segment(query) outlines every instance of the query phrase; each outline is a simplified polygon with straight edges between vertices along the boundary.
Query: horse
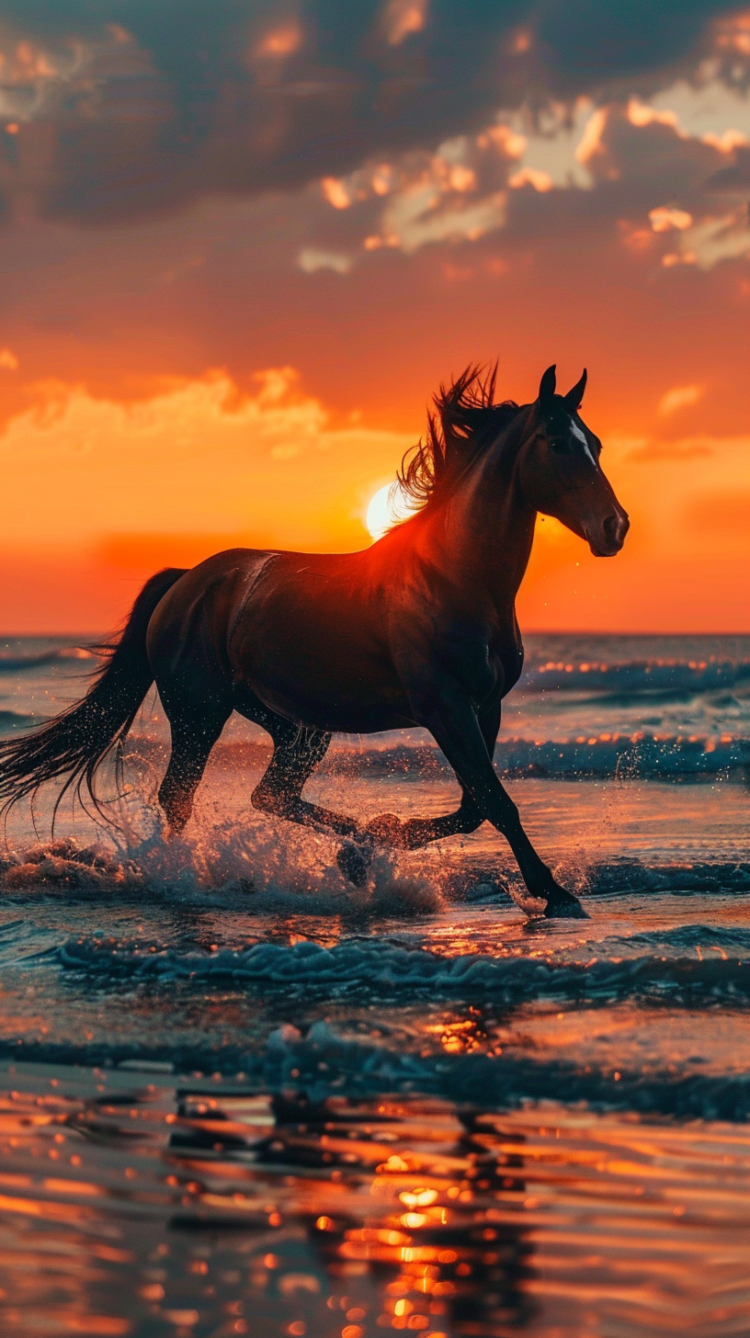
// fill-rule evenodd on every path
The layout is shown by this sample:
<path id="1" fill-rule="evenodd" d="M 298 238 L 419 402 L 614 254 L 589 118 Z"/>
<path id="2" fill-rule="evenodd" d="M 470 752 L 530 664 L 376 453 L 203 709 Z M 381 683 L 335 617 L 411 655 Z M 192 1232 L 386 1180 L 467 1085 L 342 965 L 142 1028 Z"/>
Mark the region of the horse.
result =
<path id="1" fill-rule="evenodd" d="M 335 555 L 235 548 L 216 554 L 191 569 L 164 569 L 149 579 L 137 597 L 120 637 L 102 648 L 105 657 L 85 697 L 52 720 L 0 746 L 0 800 L 5 810 L 49 780 L 66 777 L 60 796 L 73 784 L 80 799 L 84 785 L 96 804 L 95 774 L 113 748 L 124 740 L 154 680 L 171 729 L 171 756 L 158 793 L 170 838 L 184 831 L 211 749 L 234 710 L 269 732 L 274 746 L 272 759 L 250 800 L 262 812 L 340 837 L 338 865 L 352 884 L 363 885 L 374 849 L 411 850 L 490 822 L 508 842 L 530 895 L 542 903 L 545 917 L 586 917 L 578 898 L 559 884 L 531 842 L 492 762 L 504 698 L 520 678 L 524 652 L 514 604 L 531 552 L 537 513 L 555 517 L 603 558 L 621 550 L 630 522 L 601 467 L 601 442 L 579 415 L 588 373 L 565 394 L 557 394 L 554 364 L 542 376 L 536 401 L 495 403 L 496 371 L 470 367 L 435 395 L 426 435 L 404 458 L 397 479 L 412 512 L 365 551 Z M 303 788 L 337 732 L 365 734 L 416 726 L 428 729 L 455 773 L 463 796 L 454 812 L 427 819 L 381 815 L 366 823 L 302 799 Z"/>

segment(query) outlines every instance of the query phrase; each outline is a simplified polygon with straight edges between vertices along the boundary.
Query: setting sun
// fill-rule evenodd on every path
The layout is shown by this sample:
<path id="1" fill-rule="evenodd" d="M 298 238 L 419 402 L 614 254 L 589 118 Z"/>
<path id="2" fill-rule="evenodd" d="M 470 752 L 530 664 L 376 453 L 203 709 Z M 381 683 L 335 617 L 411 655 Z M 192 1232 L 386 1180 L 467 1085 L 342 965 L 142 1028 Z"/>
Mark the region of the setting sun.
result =
<path id="1" fill-rule="evenodd" d="M 375 492 L 367 507 L 365 522 L 367 530 L 375 541 L 381 538 L 393 524 L 394 518 L 391 507 L 391 494 L 394 484 L 385 484 Z"/>
<path id="2" fill-rule="evenodd" d="M 365 520 L 366 528 L 375 541 L 383 537 L 395 524 L 408 518 L 414 509 L 409 503 L 397 481 L 382 486 L 375 493 L 368 504 Z"/>

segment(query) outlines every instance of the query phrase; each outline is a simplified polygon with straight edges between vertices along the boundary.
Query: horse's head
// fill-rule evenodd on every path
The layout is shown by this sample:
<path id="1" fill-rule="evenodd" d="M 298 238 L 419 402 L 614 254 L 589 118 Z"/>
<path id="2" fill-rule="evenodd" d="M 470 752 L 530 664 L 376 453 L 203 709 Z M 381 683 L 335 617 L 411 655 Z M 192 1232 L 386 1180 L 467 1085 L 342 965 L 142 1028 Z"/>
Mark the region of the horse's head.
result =
<path id="1" fill-rule="evenodd" d="M 587 542 L 595 556 L 613 556 L 620 551 L 629 527 L 628 515 L 618 501 L 600 463 L 601 442 L 582 420 L 579 413 L 587 378 L 585 370 L 580 380 L 566 395 L 557 395 L 554 364 L 542 376 L 538 399 L 530 408 L 528 426 L 518 457 L 519 477 L 524 498 L 535 510 L 554 517 Z"/>

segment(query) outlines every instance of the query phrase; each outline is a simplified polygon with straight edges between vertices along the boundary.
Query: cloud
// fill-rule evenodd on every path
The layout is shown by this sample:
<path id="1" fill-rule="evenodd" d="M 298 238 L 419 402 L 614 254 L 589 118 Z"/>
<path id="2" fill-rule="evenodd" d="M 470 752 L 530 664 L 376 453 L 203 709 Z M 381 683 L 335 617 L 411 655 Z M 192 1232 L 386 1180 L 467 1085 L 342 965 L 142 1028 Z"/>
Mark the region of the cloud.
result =
<path id="1" fill-rule="evenodd" d="M 312 222 L 316 253 L 348 257 L 347 269 L 365 253 L 387 248 L 413 254 L 429 243 L 474 240 L 504 225 L 509 178 L 526 141 L 503 124 L 492 123 L 476 135 L 461 135 L 442 142 L 433 153 L 413 151 L 390 160 L 371 160 L 344 178 L 323 178 L 319 192 L 329 208 Z M 536 189 L 546 188 L 547 177 L 532 171 L 515 185 L 534 184 Z M 309 269 L 301 254 L 299 264 Z"/>
<path id="2" fill-rule="evenodd" d="M 203 446 L 206 432 L 221 433 L 223 440 L 245 440 L 279 458 L 299 453 L 312 444 L 321 445 L 328 415 L 318 400 L 301 395 L 296 389 L 297 372 L 286 366 L 256 373 L 254 379 L 259 386 L 256 395 L 242 395 L 233 381 L 223 371 L 209 372 L 199 379 L 181 381 L 162 393 L 128 406 L 90 396 L 86 389 L 53 382 L 39 387 L 43 403 L 11 421 L 0 441 L 0 448 L 9 456 L 18 451 L 21 437 L 25 456 L 39 460 L 142 448 L 157 439 L 163 446 L 166 427 L 170 454 L 176 458 Z"/>
<path id="3" fill-rule="evenodd" d="M 719 194 L 723 192 L 730 194 L 740 193 L 744 195 L 750 188 L 750 145 L 744 145 L 736 144 L 736 150 L 728 164 L 719 168 L 707 182 L 706 186 Z"/>
<path id="4" fill-rule="evenodd" d="M 694 486 L 700 487 L 701 493 L 723 485 L 727 491 L 736 487 L 744 487 L 750 480 L 750 440 L 747 435 L 733 436 L 716 436 L 705 434 L 697 434 L 675 440 L 659 439 L 646 439 L 634 444 L 622 443 L 626 447 L 624 459 L 629 463 L 670 467 L 674 464 L 695 466 L 698 471 L 693 480 Z M 689 470 L 682 469 L 673 476 L 684 480 L 689 476 Z M 710 472 L 700 461 L 711 458 Z M 676 489 L 673 482 L 672 493 Z"/>
<path id="5" fill-rule="evenodd" d="M 567 101 L 551 95 L 549 79 L 545 103 L 527 86 L 522 101 L 513 109 L 499 107 L 485 124 L 428 148 L 366 159 L 350 174 L 322 178 L 319 191 L 329 210 L 308 215 L 313 250 L 346 256 L 350 267 L 366 253 L 389 247 L 411 255 L 426 244 L 474 241 L 490 232 L 503 231 L 510 243 L 586 231 L 616 230 L 631 251 L 665 270 L 686 265 L 707 271 L 726 260 L 743 260 L 750 250 L 745 204 L 750 181 L 750 65 L 735 58 L 750 42 L 750 29 L 741 18 L 717 24 L 707 40 L 710 53 L 694 66 L 690 80 L 662 72 L 662 89 L 648 90 L 645 83 L 601 85 L 596 96 L 580 93 Z M 722 56 L 731 49 L 736 63 L 725 69 Z"/>
<path id="6" fill-rule="evenodd" d="M 649 210 L 649 218 L 653 232 L 668 232 L 674 230 L 682 231 L 691 227 L 693 222 L 693 217 L 688 211 L 662 206 Z"/>
<path id="7" fill-rule="evenodd" d="M 382 16 L 382 22 L 389 44 L 393 46 L 399 45 L 408 37 L 423 30 L 427 21 L 428 0 L 387 0 Z"/>
<path id="8" fill-rule="evenodd" d="M 702 61 L 713 58 L 715 81 L 729 83 L 750 57 L 748 33 L 726 0 L 622 0 L 605 6 L 594 0 L 555 0 L 542 8 L 528 0 L 512 6 L 456 0 L 367 0 L 196 0 L 186 17 L 180 0 L 103 0 L 93 7 L 87 0 L 0 0 L 0 119 L 19 133 L 1 136 L 0 187 L 8 213 L 32 207 L 45 214 L 94 221 L 120 221 L 188 205 L 200 197 L 219 193 L 239 195 L 300 187 L 317 178 L 346 176 L 371 158 L 427 151 L 454 135 L 474 134 L 500 111 L 512 113 L 527 104 L 538 114 L 553 106 L 571 108 L 581 96 L 605 103 L 629 80 L 648 96 L 692 77 Z M 524 166 L 557 178 L 543 163 L 531 161 Z"/>
<path id="9" fill-rule="evenodd" d="M 354 264 L 353 257 L 343 253 L 321 250 L 311 247 L 305 247 L 299 252 L 298 261 L 300 269 L 307 273 L 314 273 L 320 270 L 328 269 L 340 274 L 347 274 Z"/>
<path id="10" fill-rule="evenodd" d="M 251 393 L 244 392 L 224 370 L 173 382 L 154 394 L 130 404 L 90 394 L 85 388 L 58 383 L 38 388 L 38 405 L 10 419 L 0 440 L 4 495 L 3 544 L 7 547 L 100 545 L 106 535 L 126 536 L 125 548 L 133 549 L 139 534 L 147 548 L 165 535 L 174 535 L 176 548 L 226 547 L 241 535 L 270 536 L 284 546 L 355 547 L 367 541 L 360 518 L 375 479 L 391 475 L 414 437 L 353 422 L 333 427 L 327 407 L 317 398 L 301 392 L 295 370 L 285 366 L 256 373 Z"/>
<path id="11" fill-rule="evenodd" d="M 750 257 L 750 227 L 747 207 L 743 206 L 725 213 L 705 218 L 701 223 L 684 231 L 679 240 L 677 251 L 665 254 L 662 258 L 662 265 L 686 264 L 694 265 L 707 271 L 723 261 Z"/>
<path id="12" fill-rule="evenodd" d="M 696 384 L 684 385 L 686 386 L 675 387 L 665 393 L 661 398 L 658 405 L 658 413 L 663 416 L 671 414 L 683 408 L 695 405 L 703 395 L 703 388 Z"/>
<path id="13" fill-rule="evenodd" d="M 683 128 L 676 114 L 632 98 L 595 109 L 591 101 L 579 97 L 569 117 L 559 105 L 535 119 L 529 106 L 508 118 L 502 112 L 476 133 L 451 137 L 435 149 L 370 160 L 345 177 L 325 177 L 319 187 L 324 210 L 308 215 L 312 250 L 347 257 L 347 269 L 366 254 L 386 247 L 411 255 L 427 244 L 472 241 L 503 229 L 509 241 L 562 236 L 573 232 L 619 230 L 626 244 L 666 269 L 679 264 L 708 270 L 726 259 L 743 259 L 750 249 L 745 205 L 733 202 L 732 191 L 723 176 L 746 152 L 736 133 L 724 142 L 718 135 L 690 135 Z M 546 143 L 550 146 L 545 157 L 539 146 Z"/>
<path id="14" fill-rule="evenodd" d="M 508 184 L 513 189 L 518 189 L 529 184 L 534 190 L 542 193 L 552 189 L 554 185 L 552 177 L 545 171 L 529 166 L 524 166 L 509 177 Z"/>

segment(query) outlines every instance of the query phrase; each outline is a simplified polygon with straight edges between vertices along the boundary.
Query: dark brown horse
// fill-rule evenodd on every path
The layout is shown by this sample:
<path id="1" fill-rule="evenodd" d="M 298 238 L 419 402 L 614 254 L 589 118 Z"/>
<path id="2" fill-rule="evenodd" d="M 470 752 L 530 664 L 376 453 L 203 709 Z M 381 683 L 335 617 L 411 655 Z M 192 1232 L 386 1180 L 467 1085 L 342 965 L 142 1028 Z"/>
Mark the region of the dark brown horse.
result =
<path id="1" fill-rule="evenodd" d="M 159 795 L 172 834 L 185 828 L 211 748 L 234 710 L 265 728 L 274 740 L 273 760 L 252 795 L 253 805 L 268 813 L 344 837 L 338 864 L 352 881 L 362 883 L 374 845 L 410 850 L 451 834 L 471 832 L 487 819 L 507 838 L 531 895 L 545 902 L 547 916 L 584 914 L 577 899 L 559 885 L 531 843 L 492 763 L 503 698 L 518 681 L 524 659 L 514 602 L 530 556 L 537 511 L 555 517 L 587 542 L 596 556 L 612 556 L 621 549 L 629 522 L 600 466 L 600 442 L 578 415 L 587 373 L 565 397 L 555 393 L 555 367 L 543 374 L 537 402 L 494 404 L 494 374 L 483 381 L 472 368 L 437 396 L 426 439 L 406 460 L 399 480 L 418 511 L 365 551 L 340 556 L 235 549 L 219 553 L 189 571 L 167 570 L 153 576 L 138 596 L 123 634 L 85 698 L 53 721 L 0 747 L 0 795 L 7 807 L 56 776 L 93 794 L 94 773 L 114 745 L 124 737 L 154 679 L 171 727 L 172 753 Z M 429 730 L 455 771 L 464 796 L 455 812 L 437 818 L 402 821 L 390 814 L 366 824 L 303 800 L 302 789 L 336 732 L 368 733 L 418 725 Z"/>

